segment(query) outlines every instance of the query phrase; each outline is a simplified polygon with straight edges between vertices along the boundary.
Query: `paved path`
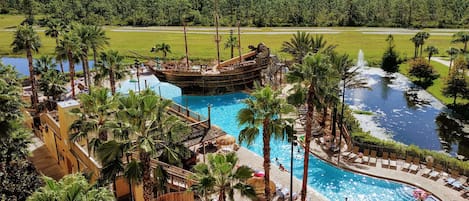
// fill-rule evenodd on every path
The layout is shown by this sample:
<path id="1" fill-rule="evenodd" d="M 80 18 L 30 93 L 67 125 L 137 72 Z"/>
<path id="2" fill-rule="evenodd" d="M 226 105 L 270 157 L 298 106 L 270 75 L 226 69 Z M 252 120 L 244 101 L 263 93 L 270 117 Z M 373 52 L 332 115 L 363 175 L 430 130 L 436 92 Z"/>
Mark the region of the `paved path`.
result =
<path id="1" fill-rule="evenodd" d="M 441 59 L 443 58 L 437 57 L 432 57 L 431 60 L 442 64 L 448 67 L 449 67 L 450 63 L 449 61 L 445 60 Z M 466 75 L 469 76 L 469 71 L 466 71 Z"/>
<path id="2" fill-rule="evenodd" d="M 254 169 L 263 170 L 263 158 L 260 156 L 243 147 L 241 147 L 237 152 L 237 157 L 238 155 L 240 165 L 248 165 Z M 284 188 L 289 188 L 290 184 L 290 173 L 286 172 L 280 171 L 279 167 L 273 163 L 271 165 L 271 170 L 270 172 L 271 180 L 279 184 Z M 327 201 L 328 199 L 323 196 L 313 189 L 314 188 L 309 187 L 308 190 L 307 200 L 322 201 Z M 293 176 L 293 192 L 300 194 L 302 181 Z"/>
<path id="3" fill-rule="evenodd" d="M 57 162 L 52 156 L 47 148 L 41 140 L 36 137 L 33 137 L 32 140 L 33 141 L 28 148 L 31 151 L 32 155 L 30 159 L 40 173 L 52 178 L 56 180 L 60 180 L 65 174 L 62 170 L 57 163 Z"/>

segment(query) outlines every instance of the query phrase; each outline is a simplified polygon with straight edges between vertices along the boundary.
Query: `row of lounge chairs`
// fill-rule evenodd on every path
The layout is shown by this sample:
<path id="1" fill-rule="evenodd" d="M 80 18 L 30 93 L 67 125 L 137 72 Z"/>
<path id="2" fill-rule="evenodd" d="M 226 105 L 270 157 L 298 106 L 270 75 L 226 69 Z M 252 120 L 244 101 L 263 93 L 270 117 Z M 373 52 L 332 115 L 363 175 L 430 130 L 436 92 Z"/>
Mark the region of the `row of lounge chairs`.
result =
<path id="1" fill-rule="evenodd" d="M 428 161 L 423 169 L 421 166 L 420 161 L 420 157 L 415 157 L 407 156 L 405 160 L 401 166 L 401 170 L 407 172 L 415 174 L 421 170 L 421 176 L 437 181 L 441 177 L 445 178 L 445 185 L 449 187 L 458 191 L 464 190 L 463 191 L 461 196 L 465 197 L 469 197 L 469 180 L 462 178 L 466 177 L 460 177 L 459 172 L 455 170 L 451 170 L 451 174 L 449 177 L 444 171 L 444 167 L 440 164 L 436 164 L 434 167 L 433 161 Z M 346 151 L 340 154 L 345 160 L 351 162 L 376 166 L 378 158 L 377 157 L 377 151 L 373 150 L 365 149 L 362 154 L 359 151 L 359 147 L 354 146 L 351 151 Z M 383 152 L 381 159 L 381 166 L 384 168 L 397 169 L 397 157 L 396 153 Z"/>

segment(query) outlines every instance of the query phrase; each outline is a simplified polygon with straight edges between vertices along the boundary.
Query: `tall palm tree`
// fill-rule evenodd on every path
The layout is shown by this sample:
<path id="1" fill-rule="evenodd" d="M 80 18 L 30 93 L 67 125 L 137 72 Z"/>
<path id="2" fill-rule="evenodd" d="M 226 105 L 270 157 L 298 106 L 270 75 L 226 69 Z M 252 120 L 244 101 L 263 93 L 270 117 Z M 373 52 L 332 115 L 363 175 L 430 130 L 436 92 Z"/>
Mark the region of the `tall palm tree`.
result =
<path id="1" fill-rule="evenodd" d="M 229 58 L 233 58 L 234 56 L 234 48 L 237 47 L 238 47 L 238 41 L 236 36 L 233 36 L 233 30 L 230 30 L 230 35 L 227 39 L 224 45 L 224 47 L 225 49 L 230 48 L 230 54 L 231 52 L 230 56 L 232 56 Z"/>
<path id="2" fill-rule="evenodd" d="M 431 46 L 427 46 L 425 49 L 426 52 L 428 52 L 428 62 L 430 62 L 431 58 L 434 54 L 439 54 L 439 51 L 437 47 L 430 45 Z"/>
<path id="3" fill-rule="evenodd" d="M 166 59 L 167 54 L 170 53 L 171 53 L 171 47 L 170 45 L 163 42 L 164 43 L 158 44 L 157 44 L 153 47 L 152 48 L 150 52 L 154 52 L 157 53 L 161 51 L 163 54 L 164 59 Z"/>
<path id="4" fill-rule="evenodd" d="M 79 96 L 80 102 L 82 106 L 82 110 L 76 109 L 71 112 L 79 116 L 79 118 L 73 122 L 70 128 L 71 136 L 71 141 L 79 141 L 83 139 L 87 140 L 88 154 L 92 156 L 101 145 L 108 140 L 108 134 L 111 129 L 108 125 L 115 124 L 113 116 L 117 107 L 117 102 L 115 96 L 109 96 L 109 89 L 105 88 L 90 88 L 90 94 L 82 94 Z"/>
<path id="5" fill-rule="evenodd" d="M 59 36 L 64 29 L 65 29 L 65 25 L 64 24 L 61 20 L 53 18 L 54 19 L 49 19 L 46 24 L 47 29 L 44 31 L 46 36 L 48 36 L 52 38 L 55 38 L 56 45 L 56 49 L 59 45 Z M 58 59 L 60 63 L 61 72 L 64 73 L 64 70 L 62 60 L 59 56 Z"/>
<path id="6" fill-rule="evenodd" d="M 98 51 L 103 49 L 104 47 L 109 45 L 109 41 L 110 39 L 106 36 L 105 32 L 102 27 L 94 25 L 89 27 L 90 35 L 90 41 L 91 48 L 93 51 L 94 66 L 96 67 L 97 62 L 97 55 Z"/>
<path id="7" fill-rule="evenodd" d="M 48 55 L 43 55 L 36 59 L 35 60 L 34 65 L 34 69 L 35 75 L 40 75 L 47 72 L 49 69 L 54 70 L 55 70 L 56 66 L 57 66 L 55 62 L 54 61 L 53 57 L 52 57 Z"/>
<path id="8" fill-rule="evenodd" d="M 306 54 L 313 51 L 312 46 L 312 38 L 309 33 L 304 32 L 300 32 L 298 31 L 297 33 L 293 35 L 293 36 L 288 43 L 288 41 L 283 41 L 281 51 L 287 53 L 291 54 L 293 56 L 296 63 L 301 63 Z"/>
<path id="9" fill-rule="evenodd" d="M 91 185 L 83 175 L 79 174 L 74 174 L 70 175 L 67 175 L 59 181 L 56 181 L 51 178 L 44 176 L 44 180 L 45 186 L 41 188 L 31 195 L 27 200 L 30 201 L 43 201 L 50 200 L 73 201 L 81 200 L 94 201 L 114 201 L 115 199 L 114 195 L 107 189 L 103 187 L 98 187 Z"/>
<path id="10" fill-rule="evenodd" d="M 239 135 L 239 143 L 246 143 L 249 145 L 253 144 L 255 140 L 260 133 L 259 127 L 262 127 L 263 151 L 264 160 L 263 165 L 265 173 L 265 196 L 266 200 L 270 200 L 271 190 L 269 186 L 270 178 L 270 141 L 271 137 L 278 138 L 285 138 L 283 131 L 284 124 L 284 120 L 279 118 L 282 114 L 285 115 L 293 110 L 293 106 L 289 105 L 285 100 L 280 98 L 279 96 L 281 92 L 273 90 L 269 85 L 261 89 L 256 83 L 256 90 L 251 94 L 254 99 L 246 99 L 242 102 L 246 103 L 246 107 L 239 110 L 237 116 L 237 120 L 240 126 L 244 126 Z"/>
<path id="11" fill-rule="evenodd" d="M 39 88 L 50 101 L 50 96 L 54 101 L 58 100 L 61 95 L 66 93 L 67 91 L 65 87 L 66 82 L 64 74 L 60 72 L 57 70 L 48 70 L 42 75 L 40 80 L 39 81 Z"/>
<path id="12" fill-rule="evenodd" d="M 114 139 L 133 142 L 133 146 L 131 146 L 127 152 L 139 154 L 139 163 L 141 163 L 142 181 L 143 182 L 144 200 L 148 201 L 153 199 L 153 180 L 151 177 L 151 159 L 157 157 L 160 153 L 161 148 L 173 151 L 167 144 L 168 137 L 177 138 L 190 132 L 190 128 L 182 122 L 174 119 L 171 126 L 163 125 L 169 121 L 164 120 L 169 118 L 168 109 L 172 102 L 169 100 L 162 99 L 149 89 L 147 89 L 137 94 L 131 90 L 128 96 L 123 96 L 119 98 L 119 110 L 116 116 L 119 121 L 119 129 L 112 132 L 119 137 Z"/>
<path id="13" fill-rule="evenodd" d="M 23 25 L 18 27 L 14 34 L 14 38 L 12 44 L 13 52 L 21 52 L 25 51 L 28 62 L 29 71 L 30 75 L 29 78 L 31 83 L 32 95 L 32 105 L 37 112 L 38 108 L 38 96 L 36 86 L 36 82 L 34 74 L 33 62 L 32 53 L 38 51 L 41 46 L 40 38 L 37 33 L 32 26 L 28 25 Z"/>
<path id="14" fill-rule="evenodd" d="M 195 172 L 194 177 L 199 183 L 193 186 L 192 189 L 200 194 L 204 200 L 209 200 L 207 195 L 218 193 L 218 201 L 226 201 L 228 196 L 229 200 L 234 200 L 234 191 L 238 190 L 242 196 L 246 196 L 251 200 L 256 200 L 256 193 L 253 187 L 245 183 L 248 178 L 250 178 L 253 172 L 249 167 L 245 166 L 236 167 L 238 159 L 235 153 L 231 153 L 227 154 L 212 154 L 208 155 L 208 164 L 202 163 L 197 164 L 194 168 Z"/>
<path id="15" fill-rule="evenodd" d="M 109 76 L 110 85 L 111 89 L 111 93 L 114 94 L 116 93 L 116 81 L 124 79 L 128 73 L 128 71 L 123 64 L 123 61 L 124 57 L 120 55 L 118 51 L 113 50 L 109 50 L 106 52 L 101 52 L 100 56 L 100 60 L 97 66 L 99 66 L 99 71 L 96 73 L 95 78 L 95 82 L 98 84 L 102 82 L 105 78 L 105 77 Z"/>
<path id="16" fill-rule="evenodd" d="M 295 88 L 304 88 L 308 89 L 306 97 L 307 110 L 305 128 L 305 148 L 304 165 L 302 186 L 301 193 L 302 201 L 306 200 L 309 159 L 311 136 L 315 107 L 321 108 L 323 104 L 323 100 L 321 100 L 325 90 L 321 86 L 325 83 L 330 70 L 332 69 L 326 55 L 319 53 L 315 54 L 309 55 L 304 58 L 303 64 L 296 65 L 286 76 L 289 83 L 294 83 L 299 86 Z"/>
<path id="17" fill-rule="evenodd" d="M 92 47 L 92 43 L 94 39 L 94 36 L 92 30 L 92 26 L 76 24 L 75 26 L 74 24 L 72 31 L 74 31 L 80 39 L 80 46 L 81 50 L 80 57 L 83 67 L 84 74 L 85 80 L 85 85 L 88 86 L 92 83 L 89 82 L 91 81 L 90 76 L 88 60 L 88 52 L 91 47 Z"/>
<path id="18" fill-rule="evenodd" d="M 451 47 L 447 50 L 446 49 L 446 53 L 449 55 L 450 59 L 449 69 L 448 74 L 451 72 L 451 68 L 452 68 L 453 61 L 456 57 L 458 55 L 459 51 L 457 48 Z"/>
<path id="19" fill-rule="evenodd" d="M 420 38 L 416 35 L 414 36 L 410 39 L 414 44 L 414 59 L 418 56 L 418 52 L 420 45 Z"/>
<path id="20" fill-rule="evenodd" d="M 332 64 L 336 70 L 340 73 L 341 86 L 341 96 L 340 94 L 342 100 L 341 105 L 341 109 L 339 123 L 339 133 L 340 131 L 339 143 L 341 143 L 343 135 L 343 129 L 344 125 L 343 122 L 344 118 L 345 100 L 345 95 L 346 89 L 363 88 L 369 88 L 367 85 L 367 81 L 364 77 L 360 77 L 359 74 L 360 66 L 355 66 L 352 61 L 347 54 L 339 55 L 334 54 L 332 58 Z M 340 161 L 340 147 L 339 145 L 338 165 Z"/>
<path id="21" fill-rule="evenodd" d="M 69 70 L 72 93 L 72 98 L 75 98 L 75 70 L 74 66 L 75 62 L 75 58 L 80 55 L 81 51 L 81 47 L 80 46 L 81 42 L 79 37 L 77 36 L 75 32 L 69 32 L 63 34 L 63 38 L 60 40 L 60 44 L 56 49 L 56 53 L 59 55 L 66 55 L 67 58 L 69 63 Z"/>
<path id="22" fill-rule="evenodd" d="M 469 32 L 465 32 L 461 31 L 461 32 L 454 33 L 452 43 L 463 43 L 464 45 L 463 50 L 462 48 L 462 53 L 467 53 L 467 44 L 469 41 Z"/>
<path id="23" fill-rule="evenodd" d="M 431 35 L 427 32 L 421 31 L 423 32 L 418 32 L 415 37 L 417 37 L 418 43 L 420 47 L 420 57 L 422 57 L 423 49 L 423 45 L 425 44 L 425 40 L 427 40 L 430 36 Z"/>

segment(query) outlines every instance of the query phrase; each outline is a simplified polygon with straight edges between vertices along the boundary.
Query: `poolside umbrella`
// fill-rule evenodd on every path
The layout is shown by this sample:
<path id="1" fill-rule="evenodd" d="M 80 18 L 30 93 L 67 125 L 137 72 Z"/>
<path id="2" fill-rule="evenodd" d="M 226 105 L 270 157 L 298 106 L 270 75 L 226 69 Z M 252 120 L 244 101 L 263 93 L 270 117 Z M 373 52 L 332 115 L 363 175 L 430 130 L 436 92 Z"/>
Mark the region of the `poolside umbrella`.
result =
<path id="1" fill-rule="evenodd" d="M 247 184 L 253 187 L 257 195 L 263 195 L 265 190 L 264 177 L 252 177 L 246 181 Z M 269 181 L 269 183 L 270 189 L 275 189 L 275 183 L 271 181 Z M 275 192 L 276 191 L 272 190 L 272 194 L 275 193 Z"/>
<path id="2" fill-rule="evenodd" d="M 414 190 L 413 193 L 413 197 L 417 199 L 418 200 L 422 201 L 426 199 L 428 197 L 428 193 L 425 191 L 421 189 L 418 189 L 418 188 Z"/>
<path id="3" fill-rule="evenodd" d="M 433 163 L 434 162 L 434 158 L 431 156 L 426 156 L 425 158 L 426 162 L 431 163 L 429 162 Z"/>
<path id="4" fill-rule="evenodd" d="M 219 137 L 216 141 L 217 144 L 223 146 L 227 145 L 231 145 L 235 143 L 236 141 L 236 140 L 233 136 L 229 135 L 226 135 Z"/>

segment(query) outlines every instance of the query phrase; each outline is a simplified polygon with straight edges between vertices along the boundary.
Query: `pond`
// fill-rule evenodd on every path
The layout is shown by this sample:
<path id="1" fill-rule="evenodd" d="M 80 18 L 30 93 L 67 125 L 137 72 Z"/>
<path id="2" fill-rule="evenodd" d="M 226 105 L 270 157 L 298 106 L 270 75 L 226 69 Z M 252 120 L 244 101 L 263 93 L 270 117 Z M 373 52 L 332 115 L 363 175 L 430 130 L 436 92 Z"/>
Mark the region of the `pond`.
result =
<path id="1" fill-rule="evenodd" d="M 20 74 L 20 76 L 29 76 L 29 73 L 28 62 L 26 58 L 3 57 L 0 57 L 0 60 L 3 64 L 15 66 L 18 71 Z M 68 72 L 69 70 L 69 65 L 68 61 L 63 61 L 64 72 Z M 83 69 L 81 62 L 76 64 L 75 65 L 75 71 L 82 71 Z M 93 61 L 89 61 L 89 66 L 91 67 L 95 66 Z M 60 64 L 57 64 L 57 70 L 60 70 Z"/>
<path id="2" fill-rule="evenodd" d="M 464 136 L 469 136 L 468 132 L 460 121 L 452 118 L 451 111 L 435 98 L 424 90 L 418 87 L 411 82 L 404 76 L 398 73 L 390 75 L 378 68 L 374 68 L 364 67 L 360 74 L 367 79 L 370 90 L 366 89 L 358 89 L 348 90 L 346 94 L 346 102 L 353 110 L 373 112 L 373 115 L 359 114 L 354 114 L 360 122 L 361 127 L 375 136 L 384 139 L 391 139 L 408 145 L 413 144 L 419 147 L 427 149 L 446 152 L 454 156 L 459 155 L 459 157 L 469 157 L 469 139 Z"/>

